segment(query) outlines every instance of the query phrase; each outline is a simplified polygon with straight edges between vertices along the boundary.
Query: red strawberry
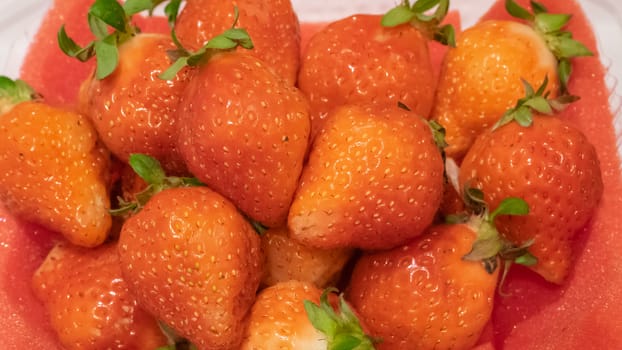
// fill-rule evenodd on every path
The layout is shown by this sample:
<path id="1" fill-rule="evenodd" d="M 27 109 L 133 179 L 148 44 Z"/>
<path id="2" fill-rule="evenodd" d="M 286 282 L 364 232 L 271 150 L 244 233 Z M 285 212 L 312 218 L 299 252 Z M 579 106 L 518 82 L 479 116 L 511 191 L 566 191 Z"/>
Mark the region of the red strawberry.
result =
<path id="1" fill-rule="evenodd" d="M 505 1 L 511 14 L 528 21 L 530 25 L 524 24 L 517 21 L 485 21 L 463 31 L 458 38 L 455 48 L 449 49 L 443 63 L 432 117 L 447 129 L 446 139 L 449 145 L 446 150 L 448 156 L 459 159 L 464 155 L 478 134 L 491 127 L 505 111 L 512 107 L 516 101 L 523 96 L 521 80 L 526 80 L 531 86 L 540 86 L 546 78 L 551 82 L 548 88 L 551 97 L 567 93 L 566 86 L 570 72 L 570 57 L 592 54 L 584 46 L 570 38 L 570 33 L 561 31 L 571 16 L 550 14 L 535 4 L 534 15 L 510 1 Z"/>
<path id="2" fill-rule="evenodd" d="M 253 303 L 260 280 L 263 266 L 259 238 L 251 226 L 230 202 L 220 195 L 205 187 L 184 187 L 164 190 L 155 194 L 139 212 L 127 220 L 123 226 L 118 244 L 122 271 L 131 291 L 135 294 L 140 304 L 183 337 L 187 338 L 201 349 L 232 349 L 239 345 L 243 330 L 243 319 Z"/>
<path id="3" fill-rule="evenodd" d="M 568 273 L 573 256 L 571 245 L 573 238 L 588 222 L 597 206 L 603 191 L 603 185 L 599 161 L 594 147 L 581 132 L 572 126 L 554 117 L 534 116 L 532 126 L 525 127 L 513 122 L 482 134 L 478 137 L 462 163 L 460 174 L 460 184 L 483 190 L 485 201 L 494 206 L 510 195 L 522 198 L 530 205 L 530 214 L 524 217 L 515 217 L 498 219 L 499 231 L 508 240 L 519 246 L 534 241 L 528 250 L 539 260 L 533 269 L 547 280 L 556 283 L 561 283 Z"/>
<path id="4" fill-rule="evenodd" d="M 254 220 L 270 227 L 282 226 L 285 222 L 288 210 L 301 172 L 309 136 L 308 102 L 297 89 L 286 84 L 275 75 L 257 58 L 241 52 L 228 52 L 214 55 L 207 63 L 200 66 L 194 78 L 188 85 L 179 108 L 179 125 L 180 149 L 189 169 L 197 178 L 228 198 L 243 212 Z"/>
<path id="5" fill-rule="evenodd" d="M 401 24 L 393 20 L 391 16 L 383 18 L 378 15 L 353 15 L 331 23 L 315 34 L 309 41 L 304 51 L 298 78 L 299 87 L 309 98 L 311 105 L 312 135 L 316 134 L 330 110 L 344 104 L 376 104 L 380 106 L 395 106 L 400 102 L 405 104 L 422 117 L 427 118 L 431 112 L 436 84 L 436 79 L 429 56 L 428 43 L 437 22 L 428 24 L 414 19 L 416 11 L 411 12 L 409 7 L 399 7 L 413 15 L 409 18 L 417 25 Z M 445 14 L 441 12 L 435 16 L 434 21 L 441 21 Z"/>
<path id="6" fill-rule="evenodd" d="M 372 340 L 366 336 L 358 320 L 341 296 L 340 303 L 341 312 L 336 312 L 328 300 L 328 292 L 323 294 L 318 288 L 308 283 L 297 281 L 288 281 L 279 283 L 263 290 L 257 297 L 249 315 L 248 324 L 241 349 L 248 350 L 295 349 L 355 349 L 362 350 L 373 349 Z"/>
<path id="7" fill-rule="evenodd" d="M 162 34 L 139 34 L 139 29 L 133 27 L 130 23 L 132 12 L 127 8 L 122 7 L 114 0 L 107 0 L 94 3 L 89 12 L 89 19 L 110 25 L 115 31 L 105 38 L 96 40 L 83 49 L 77 46 L 62 29 L 59 35 L 59 44 L 66 54 L 84 61 L 93 56 L 97 56 L 97 68 L 81 86 L 79 99 L 81 111 L 91 118 L 103 142 L 115 156 L 126 162 L 132 153 L 144 153 L 156 157 L 169 172 L 178 174 L 187 172 L 177 148 L 177 130 L 175 112 L 181 95 L 190 76 L 188 69 L 183 70 L 170 80 L 163 80 L 158 77 L 172 64 L 166 52 L 177 48 L 170 37 Z"/>
<path id="8" fill-rule="evenodd" d="M 8 209 L 20 217 L 62 234 L 74 244 L 91 247 L 101 244 L 106 238 L 111 225 L 111 218 L 108 212 L 110 202 L 107 190 L 107 173 L 109 162 L 108 155 L 98 143 L 95 131 L 87 118 L 67 110 L 51 107 L 41 102 L 31 101 L 19 102 L 0 117 L 0 198 Z M 28 89 L 22 91 L 22 82 L 15 83 L 4 77 L 0 77 L 0 89 L 3 94 L 9 90 L 9 96 L 16 94 L 29 95 Z"/>
<path id="9" fill-rule="evenodd" d="M 297 191 L 289 213 L 288 221 L 291 237 L 306 245 L 325 248 L 356 247 L 367 249 L 385 249 L 394 247 L 420 234 L 432 221 L 441 201 L 443 186 L 443 164 L 441 155 L 433 139 L 431 129 L 425 120 L 413 113 L 396 107 L 391 108 L 345 106 L 333 110 L 315 139 Z"/>
<path id="10" fill-rule="evenodd" d="M 43 303 L 49 314 L 52 326 L 57 333 L 60 341 L 67 349 L 140 349 L 151 350 L 167 344 L 167 340 L 161 331 L 156 320 L 138 306 L 136 299 L 130 293 L 121 273 L 116 245 L 106 244 L 94 249 L 81 248 L 62 243 L 55 246 L 35 274 L 33 281 L 33 288 L 37 296 Z"/>
<path id="11" fill-rule="evenodd" d="M 338 279 L 344 266 L 352 255 L 352 249 L 321 249 L 304 246 L 289 237 L 287 227 L 269 229 L 261 235 L 262 250 L 266 258 L 264 274 L 261 284 L 269 286 L 282 282 L 293 280 L 308 282 L 320 288 L 326 287 L 331 283 L 335 283 Z"/>
<path id="12" fill-rule="evenodd" d="M 255 47 L 250 54 L 262 60 L 266 65 L 291 86 L 295 85 L 299 64 L 300 30 L 297 17 L 293 10 L 290 0 L 232 0 L 228 1 L 216 0 L 188 0 L 178 18 L 175 25 L 177 36 L 183 45 L 195 51 L 215 36 L 230 28 L 236 6 L 239 12 L 239 26 L 248 30 Z"/>
<path id="13" fill-rule="evenodd" d="M 423 349 L 470 349 L 478 340 L 491 315 L 498 276 L 497 268 L 492 272 L 483 267 L 482 262 L 469 261 L 464 258 L 471 250 L 476 238 L 472 227 L 466 224 L 433 226 L 423 235 L 402 246 L 387 251 L 364 254 L 356 264 L 347 291 L 346 296 L 369 330 L 370 335 L 382 340 L 377 346 L 378 350 Z M 496 257 L 491 260 L 494 266 Z"/>

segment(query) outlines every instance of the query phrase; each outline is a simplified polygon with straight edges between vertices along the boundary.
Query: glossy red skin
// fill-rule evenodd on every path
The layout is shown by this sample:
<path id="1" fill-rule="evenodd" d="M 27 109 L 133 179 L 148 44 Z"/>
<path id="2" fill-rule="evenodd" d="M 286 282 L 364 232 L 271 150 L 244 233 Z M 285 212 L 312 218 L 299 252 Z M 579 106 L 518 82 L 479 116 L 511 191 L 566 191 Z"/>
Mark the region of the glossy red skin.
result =
<path id="1" fill-rule="evenodd" d="M 172 63 L 166 52 L 176 48 L 170 36 L 164 34 L 142 33 L 133 37 L 119 47 L 119 64 L 113 73 L 103 79 L 97 79 L 93 73 L 82 85 L 80 92 L 80 110 L 91 119 L 102 141 L 111 152 L 122 161 L 127 162 L 131 154 L 136 153 L 147 154 L 159 160 L 168 175 L 187 175 L 186 167 L 177 147 L 177 118 L 175 113 L 183 92 L 191 76 L 191 70 L 186 68 L 179 71 L 173 79 L 165 80 L 158 78 Z"/>
<path id="2" fill-rule="evenodd" d="M 622 242 L 617 236 L 622 230 L 619 214 L 622 210 L 622 180 L 620 174 L 620 163 L 608 100 L 609 92 L 603 81 L 606 72 L 597 57 L 576 59 L 570 85 L 571 91 L 583 97 L 561 114 L 574 123 L 590 138 L 600 140 L 595 146 L 603 167 L 604 193 L 599 209 L 592 222 L 573 245 L 580 251 L 574 269 L 563 287 L 552 286 L 526 269 L 516 268 L 511 272 L 507 282 L 507 290 L 513 294 L 511 298 L 499 298 L 493 314 L 494 326 L 493 334 L 485 333 L 479 349 L 505 349 L 594 348 L 622 348 L 622 322 L 618 322 L 622 307 L 619 302 L 622 298 L 622 268 L 613 262 L 618 261 Z M 44 349 L 61 349 L 46 321 L 42 307 L 34 297 L 30 288 L 30 278 L 52 246 L 53 234 L 12 217 L 0 205 L 0 240 L 2 244 L 0 252 L 0 267 L 5 277 L 0 280 L 0 333 L 7 349 L 39 348 Z M 56 0 L 51 16 L 46 17 L 22 68 L 22 76 L 54 104 L 74 104 L 81 81 L 86 78 L 91 69 L 64 56 L 57 48 L 55 38 L 56 32 L 64 18 L 83 18 L 91 0 Z M 596 43 L 591 26 L 576 1 L 544 0 L 551 11 L 575 13 L 569 27 L 577 38 L 594 50 Z M 507 19 L 502 1 L 498 1 L 483 18 L 490 19 Z M 83 22 L 68 22 L 68 31 L 75 35 L 87 32 L 87 23 Z M 152 32 L 156 27 L 161 32 L 166 32 L 166 19 L 159 18 L 145 22 Z M 438 54 L 433 62 L 441 62 Z M 310 35 L 303 29 L 303 38 Z"/>
<path id="3" fill-rule="evenodd" d="M 229 199 L 243 212 L 251 218 L 269 227 L 283 226 L 301 172 L 308 143 L 309 131 L 308 102 L 298 89 L 283 82 L 257 58 L 244 52 L 235 51 L 220 54 L 211 58 L 209 62 L 199 68 L 184 93 L 182 102 L 177 110 L 179 127 L 179 148 L 190 172 L 200 180 Z"/>
<path id="4" fill-rule="evenodd" d="M 328 113 L 334 108 L 344 104 L 372 103 L 382 107 L 396 106 L 400 101 L 423 118 L 427 118 L 432 108 L 436 79 L 430 58 L 427 39 L 420 31 L 409 25 L 388 28 L 380 26 L 381 16 L 358 14 L 330 23 L 310 38 L 305 47 L 298 79 L 298 85 L 311 102 L 312 138 L 321 127 Z"/>

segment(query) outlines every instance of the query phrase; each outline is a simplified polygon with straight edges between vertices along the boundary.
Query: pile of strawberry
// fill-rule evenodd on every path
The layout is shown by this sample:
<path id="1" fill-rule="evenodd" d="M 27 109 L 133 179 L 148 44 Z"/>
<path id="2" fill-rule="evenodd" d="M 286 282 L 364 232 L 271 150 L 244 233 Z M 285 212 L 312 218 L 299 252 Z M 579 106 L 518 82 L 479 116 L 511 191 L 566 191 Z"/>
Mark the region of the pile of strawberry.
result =
<path id="1" fill-rule="evenodd" d="M 544 5 L 532 1 L 528 9 L 508 0 L 504 4 L 515 20 L 484 21 L 458 34 L 442 23 L 450 5 L 447 0 L 406 2 L 383 15 L 355 15 L 331 23 L 311 37 L 300 56 L 300 27 L 290 1 L 166 1 L 166 10 L 173 35 L 140 33 L 131 17 L 165 1 L 96 0 L 89 10 L 89 25 L 95 39 L 82 48 L 61 28 L 57 38 L 64 53 L 85 62 L 96 55 L 97 66 L 81 86 L 76 109 L 52 107 L 21 81 L 0 80 L 2 99 L 0 167 L 0 199 L 14 215 L 63 235 L 33 277 L 33 290 L 45 307 L 60 342 L 68 349 L 125 348 L 273 349 L 277 348 L 384 349 L 473 348 L 487 327 L 510 265 L 523 264 L 552 284 L 563 284 L 573 266 L 573 238 L 589 223 L 604 191 L 600 164 L 595 147 L 581 131 L 557 114 L 580 97 L 571 90 L 573 59 L 592 53 L 564 29 L 571 16 L 549 13 Z M 428 49 L 432 38 L 449 47 L 439 74 L 435 72 Z M 345 292 L 337 297 L 333 285 Z"/>

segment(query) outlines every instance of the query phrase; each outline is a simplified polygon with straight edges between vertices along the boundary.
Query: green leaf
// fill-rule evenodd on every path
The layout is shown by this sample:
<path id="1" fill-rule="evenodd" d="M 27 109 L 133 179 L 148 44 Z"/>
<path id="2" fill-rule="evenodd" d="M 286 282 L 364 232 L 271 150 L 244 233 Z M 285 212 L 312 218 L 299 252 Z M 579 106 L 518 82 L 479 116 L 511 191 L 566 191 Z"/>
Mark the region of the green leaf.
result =
<path id="1" fill-rule="evenodd" d="M 505 8 L 508 13 L 513 17 L 529 21 L 533 21 L 534 17 L 532 13 L 518 4 L 513 0 L 506 0 L 505 3 Z"/>
<path id="2" fill-rule="evenodd" d="M 169 68 L 159 75 L 159 78 L 165 80 L 170 80 L 174 79 L 178 72 L 182 69 L 188 65 L 188 57 L 181 57 L 175 61 Z"/>
<path id="3" fill-rule="evenodd" d="M 572 67 L 569 59 L 567 58 L 563 58 L 559 60 L 558 67 L 558 77 L 559 77 L 562 88 L 561 87 L 562 93 L 563 93 L 567 91 L 568 82 L 572 71 Z"/>
<path id="4" fill-rule="evenodd" d="M 335 320 L 327 316 L 324 310 L 319 306 L 308 300 L 304 300 L 304 307 L 307 314 L 309 320 L 314 327 L 319 331 L 328 336 L 332 337 L 336 332 L 338 324 Z"/>
<path id="5" fill-rule="evenodd" d="M 520 198 L 516 197 L 508 197 L 502 201 L 496 209 L 491 213 L 489 217 L 492 223 L 498 215 L 527 215 L 529 212 L 529 206 L 526 201 Z"/>
<path id="6" fill-rule="evenodd" d="M 139 13 L 143 11 L 152 11 L 157 3 L 155 3 L 151 0 L 126 0 L 123 6 L 124 11 L 127 16 L 131 16 L 135 14 Z"/>
<path id="7" fill-rule="evenodd" d="M 24 80 L 13 80 L 5 76 L 0 76 L 0 115 L 6 113 L 16 105 L 22 102 L 34 100 L 38 99 L 39 97 L 32 87 L 30 87 Z"/>
<path id="8" fill-rule="evenodd" d="M 82 62 L 84 62 L 91 58 L 95 54 L 94 49 L 94 44 L 92 41 L 90 44 L 83 48 L 76 44 L 67 34 L 64 25 L 62 25 L 57 34 L 57 39 L 60 50 L 68 56 L 76 58 Z"/>
<path id="9" fill-rule="evenodd" d="M 144 154 L 140 154 L 131 154 L 129 158 L 129 163 L 132 168 L 136 173 L 138 175 L 149 184 L 160 184 L 164 182 L 166 175 L 158 160 L 150 156 Z"/>
<path id="10" fill-rule="evenodd" d="M 544 33 L 556 32 L 560 30 L 567 24 L 571 17 L 570 15 L 566 14 L 556 14 L 544 13 L 540 13 L 535 16 L 534 22 L 537 29 Z"/>
<path id="11" fill-rule="evenodd" d="M 439 28 L 439 30 L 434 34 L 434 39 L 440 43 L 452 47 L 456 47 L 455 30 L 452 24 L 448 24 Z"/>
<path id="12" fill-rule="evenodd" d="M 348 334 L 337 334 L 333 339 L 332 343 L 329 350 L 352 350 L 356 348 L 361 345 L 362 341 L 361 339 L 355 336 Z"/>
<path id="13" fill-rule="evenodd" d="M 98 40 L 102 40 L 106 38 L 110 33 L 107 24 L 97 17 L 89 13 L 87 17 L 88 24 L 91 31 Z"/>
<path id="14" fill-rule="evenodd" d="M 94 42 L 94 49 L 97 60 L 96 75 L 97 79 L 103 79 L 112 73 L 116 68 L 118 64 L 119 56 L 116 39 L 116 35 L 110 35 L 104 39 Z"/>
<path id="15" fill-rule="evenodd" d="M 542 4 L 539 2 L 538 2 L 531 0 L 530 3 L 533 10 L 534 14 L 547 13 L 548 11 L 546 7 Z"/>
<path id="16" fill-rule="evenodd" d="M 115 0 L 95 0 L 95 1 L 89 10 L 89 14 L 93 15 L 120 32 L 126 32 L 127 19 L 126 14 L 122 6 Z"/>
<path id="17" fill-rule="evenodd" d="M 394 27 L 403 24 L 408 23 L 415 17 L 415 13 L 409 7 L 402 5 L 398 5 L 400 6 L 395 7 L 390 10 L 382 17 L 381 21 L 381 25 L 385 27 Z"/>
<path id="18" fill-rule="evenodd" d="M 567 58 L 577 57 L 582 56 L 592 56 L 593 54 L 588 48 L 578 41 L 571 38 L 565 37 L 559 37 L 554 46 L 554 51 L 558 59 Z"/>
<path id="19" fill-rule="evenodd" d="M 438 22 L 439 23 L 445 18 L 449 10 L 449 0 L 440 0 L 436 9 L 433 16 Z"/>
<path id="20" fill-rule="evenodd" d="M 183 0 L 171 0 L 167 5 L 164 10 L 165 14 L 167 17 L 169 26 L 172 28 L 174 27 L 179 13 L 179 10 L 181 6 L 181 1 Z"/>
<path id="21" fill-rule="evenodd" d="M 430 10 L 436 6 L 439 5 L 439 0 L 418 0 L 411 6 L 412 12 L 419 13 L 428 12 L 426 11 Z M 447 0 L 443 0 L 440 2 L 448 2 Z"/>
<path id="22" fill-rule="evenodd" d="M 536 96 L 526 101 L 525 101 L 524 105 L 529 107 L 534 110 L 542 114 L 547 114 L 549 115 L 553 113 L 553 110 L 548 100 L 541 96 Z"/>
<path id="23" fill-rule="evenodd" d="M 514 259 L 514 263 L 516 263 L 525 266 L 533 266 L 537 264 L 538 263 L 538 259 L 533 255 L 527 251 L 522 255 L 519 256 Z"/>

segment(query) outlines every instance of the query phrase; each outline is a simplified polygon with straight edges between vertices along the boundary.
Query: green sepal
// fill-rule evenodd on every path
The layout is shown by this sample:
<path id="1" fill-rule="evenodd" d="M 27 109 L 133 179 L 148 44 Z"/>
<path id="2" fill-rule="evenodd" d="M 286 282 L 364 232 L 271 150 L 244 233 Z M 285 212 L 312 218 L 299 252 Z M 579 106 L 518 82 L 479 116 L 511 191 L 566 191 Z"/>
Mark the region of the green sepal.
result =
<path id="1" fill-rule="evenodd" d="M 593 54 L 585 45 L 577 41 L 572 38 L 572 33 L 563 30 L 571 18 L 570 14 L 554 14 L 548 13 L 547 9 L 541 4 L 535 1 L 531 1 L 531 5 L 533 13 L 517 4 L 514 0 L 506 0 L 505 5 L 507 12 L 513 16 L 520 19 L 526 20 L 532 27 L 543 39 L 552 53 L 556 57 L 558 65 L 557 70 L 559 75 L 560 85 L 560 91 L 559 95 L 569 94 L 567 86 L 571 72 L 569 59 L 575 57 L 592 56 Z"/>
<path id="2" fill-rule="evenodd" d="M 527 127 L 531 125 L 533 121 L 533 111 L 543 114 L 549 115 L 560 106 L 564 98 L 563 96 L 557 99 L 558 100 L 547 99 L 549 93 L 546 89 L 548 82 L 548 77 L 546 76 L 536 91 L 526 80 L 521 79 L 525 92 L 525 97 L 519 99 L 514 107 L 505 112 L 503 116 L 493 125 L 492 129 L 493 131 L 513 121 L 524 127 Z"/>
<path id="3" fill-rule="evenodd" d="M 390 10 L 382 17 L 381 21 L 381 25 L 385 27 L 393 27 L 404 24 L 408 23 L 414 19 L 416 15 L 409 7 L 403 4 L 395 7 Z"/>
<path id="4" fill-rule="evenodd" d="M 116 30 L 122 32 L 126 32 L 128 20 L 123 6 L 118 3 L 117 0 L 95 0 L 88 13 L 93 16 L 99 19 Z"/>
<path id="5" fill-rule="evenodd" d="M 4 114 L 14 106 L 22 102 L 40 99 L 40 97 L 34 90 L 33 88 L 24 81 L 19 79 L 15 80 L 5 76 L 0 76 L 0 115 Z"/>
<path id="6" fill-rule="evenodd" d="M 125 216 L 133 214 L 141 210 L 144 205 L 149 201 L 151 197 L 157 193 L 170 188 L 184 187 L 205 186 L 202 182 L 193 177 L 185 177 L 167 176 L 158 160 L 150 156 L 143 154 L 131 154 L 129 158 L 129 164 L 138 176 L 142 178 L 147 183 L 147 187 L 142 191 L 134 195 L 135 201 L 128 202 L 121 198 L 118 198 L 118 207 L 110 210 L 110 214 L 116 216 Z"/>
<path id="7" fill-rule="evenodd" d="M 304 300 L 304 307 L 308 318 L 311 324 L 320 332 L 325 335 L 327 342 L 327 350 L 367 350 L 374 349 L 374 344 L 380 341 L 372 338 L 365 334 L 358 319 L 344 298 L 342 293 L 339 296 L 339 304 L 338 308 L 339 312 L 335 311 L 328 298 L 331 293 L 337 292 L 336 288 L 327 288 L 323 292 L 320 298 L 320 303 L 316 304 L 308 300 Z"/>
<path id="8" fill-rule="evenodd" d="M 168 21 L 169 27 L 174 28 L 179 12 L 181 5 L 182 0 L 171 0 L 165 7 L 164 12 L 166 16 Z"/>
<path id="9" fill-rule="evenodd" d="M 66 34 L 65 27 L 61 26 L 57 35 L 57 40 L 60 48 L 67 55 L 84 62 L 97 55 L 96 78 L 103 79 L 114 72 L 118 64 L 118 46 L 125 42 L 141 31 L 131 24 L 131 16 L 139 12 L 146 10 L 152 11 L 156 3 L 149 0 L 128 0 L 122 5 L 116 0 L 95 0 L 87 14 L 87 22 L 90 30 L 96 39 L 83 47 L 80 46 Z"/>
<path id="10" fill-rule="evenodd" d="M 254 45 L 247 31 L 242 28 L 234 28 L 237 24 L 239 16 L 238 8 L 234 6 L 234 20 L 231 28 L 226 30 L 219 35 L 211 39 L 201 48 L 195 52 L 190 52 L 183 47 L 177 38 L 174 29 L 172 32 L 173 42 L 177 45 L 177 50 L 169 51 L 169 55 L 175 62 L 158 77 L 165 80 L 170 80 L 174 78 L 180 70 L 187 66 L 193 67 L 202 65 L 217 53 L 234 50 L 239 46 L 248 49 L 252 49 Z"/>
<path id="11" fill-rule="evenodd" d="M 529 214 L 529 206 L 526 201 L 521 198 L 515 197 L 508 197 L 503 200 L 489 215 L 489 221 L 493 223 L 497 216 L 502 215 L 511 215 L 516 216 L 525 215 Z"/>
<path id="12" fill-rule="evenodd" d="M 94 50 L 95 54 L 98 58 L 96 68 L 96 79 L 103 79 L 115 71 L 119 60 L 119 54 L 117 46 L 116 35 L 109 35 L 108 37 L 94 42 Z"/>
<path id="13" fill-rule="evenodd" d="M 150 0 L 126 0 L 123 5 L 123 8 L 126 15 L 131 16 L 137 14 L 141 12 L 146 11 L 152 12 L 155 6 L 159 5 L 159 2 Z"/>
<path id="14" fill-rule="evenodd" d="M 505 8 L 508 13 L 512 16 L 516 18 L 521 19 L 528 21 L 532 21 L 534 19 L 534 15 L 528 10 L 521 6 L 513 0 L 506 0 L 505 3 Z"/>
<path id="15" fill-rule="evenodd" d="M 387 27 L 393 27 L 409 23 L 420 31 L 430 39 L 435 40 L 445 45 L 455 47 L 455 31 L 452 25 L 440 25 L 446 16 L 449 10 L 449 0 L 417 0 L 412 6 L 409 1 L 405 0 L 399 5 L 390 9 L 381 19 L 381 25 Z M 432 14 L 428 14 L 429 11 L 436 8 Z"/>

